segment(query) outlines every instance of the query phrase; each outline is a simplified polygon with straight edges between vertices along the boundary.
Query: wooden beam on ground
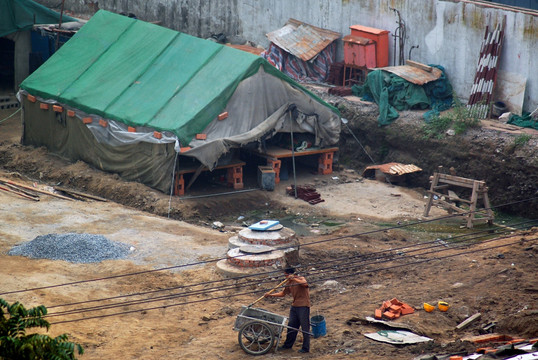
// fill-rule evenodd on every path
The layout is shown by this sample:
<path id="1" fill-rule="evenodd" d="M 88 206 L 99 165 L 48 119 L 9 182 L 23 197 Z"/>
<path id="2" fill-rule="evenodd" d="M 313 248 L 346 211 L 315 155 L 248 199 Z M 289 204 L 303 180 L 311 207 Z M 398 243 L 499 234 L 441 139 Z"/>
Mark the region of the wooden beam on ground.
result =
<path id="1" fill-rule="evenodd" d="M 480 318 L 481 317 L 481 313 L 476 313 L 462 322 L 456 326 L 456 330 L 460 330 L 466 327 L 472 322 Z"/>
<path id="2" fill-rule="evenodd" d="M 71 195 L 75 195 L 79 197 L 84 198 L 91 199 L 104 202 L 107 202 L 108 200 L 104 198 L 88 194 L 87 194 L 73 190 L 58 186 L 54 186 L 54 189 Z"/>
<path id="3" fill-rule="evenodd" d="M 66 200 L 68 200 L 73 201 L 74 199 L 64 196 L 47 191 L 42 190 L 28 186 L 5 179 L 0 179 L 0 183 L 15 185 L 15 186 L 30 190 L 35 192 L 52 196 Z"/>
<path id="4" fill-rule="evenodd" d="M 12 193 L 17 195 L 31 200 L 38 201 L 40 200 L 39 197 L 35 197 L 27 195 L 19 191 L 6 187 L 0 185 L 0 190 L 1 190 Z"/>

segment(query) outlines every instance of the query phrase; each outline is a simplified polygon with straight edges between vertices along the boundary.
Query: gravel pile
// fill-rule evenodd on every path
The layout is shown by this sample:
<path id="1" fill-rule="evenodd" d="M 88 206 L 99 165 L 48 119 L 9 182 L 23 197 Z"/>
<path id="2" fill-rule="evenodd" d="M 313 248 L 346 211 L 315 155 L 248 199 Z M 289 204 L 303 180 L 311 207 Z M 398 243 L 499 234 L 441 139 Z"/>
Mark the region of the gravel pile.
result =
<path id="1" fill-rule="evenodd" d="M 76 263 L 91 263 L 111 259 L 120 259 L 125 257 L 129 252 L 129 245 L 117 242 L 113 242 L 101 235 L 85 234 L 70 233 L 66 234 L 51 234 L 39 236 L 29 242 L 14 247 L 7 253 L 10 255 L 42 259 L 63 260 Z"/>

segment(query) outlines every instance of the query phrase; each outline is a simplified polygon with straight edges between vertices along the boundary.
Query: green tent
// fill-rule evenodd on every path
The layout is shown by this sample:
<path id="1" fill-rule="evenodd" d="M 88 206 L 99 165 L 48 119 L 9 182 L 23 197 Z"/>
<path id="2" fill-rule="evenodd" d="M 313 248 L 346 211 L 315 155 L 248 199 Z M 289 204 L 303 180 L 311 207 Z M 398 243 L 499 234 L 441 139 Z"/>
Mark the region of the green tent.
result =
<path id="1" fill-rule="evenodd" d="M 174 163 L 174 146 L 192 148 L 181 155 L 192 156 L 211 169 L 215 167 L 219 158 L 232 148 L 243 146 L 281 131 L 309 132 L 315 135 L 317 147 L 334 145 L 339 139 L 340 123 L 338 111 L 306 90 L 258 56 L 142 21 L 101 10 L 44 64 L 21 84 L 21 94 L 38 98 L 34 103 L 25 96 L 23 104 L 26 109 L 23 142 L 40 146 L 44 145 L 53 151 L 73 160 L 81 159 L 105 170 L 115 172 L 128 179 L 137 180 L 164 191 L 170 187 Z M 41 102 L 59 106 L 70 111 L 71 117 L 51 108 L 46 111 L 40 108 Z M 207 139 L 197 140 L 196 134 L 206 134 Z"/>
<path id="2" fill-rule="evenodd" d="M 0 0 L 0 37 L 19 31 L 31 29 L 34 24 L 55 24 L 59 22 L 60 14 L 41 5 L 31 0 Z M 74 21 L 78 21 L 70 16 L 62 15 L 62 22 Z"/>

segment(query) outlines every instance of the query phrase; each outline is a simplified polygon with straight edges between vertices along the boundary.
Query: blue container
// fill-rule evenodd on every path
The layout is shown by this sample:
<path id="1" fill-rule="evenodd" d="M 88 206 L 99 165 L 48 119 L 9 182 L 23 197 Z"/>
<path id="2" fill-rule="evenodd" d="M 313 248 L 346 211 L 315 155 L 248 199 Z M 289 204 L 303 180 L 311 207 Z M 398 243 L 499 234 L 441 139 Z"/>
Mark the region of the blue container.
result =
<path id="1" fill-rule="evenodd" d="M 323 336 L 327 334 L 326 327 L 326 323 L 324 317 L 321 315 L 316 315 L 311 318 L 311 322 L 312 332 L 314 336 L 314 338 L 317 338 Z"/>

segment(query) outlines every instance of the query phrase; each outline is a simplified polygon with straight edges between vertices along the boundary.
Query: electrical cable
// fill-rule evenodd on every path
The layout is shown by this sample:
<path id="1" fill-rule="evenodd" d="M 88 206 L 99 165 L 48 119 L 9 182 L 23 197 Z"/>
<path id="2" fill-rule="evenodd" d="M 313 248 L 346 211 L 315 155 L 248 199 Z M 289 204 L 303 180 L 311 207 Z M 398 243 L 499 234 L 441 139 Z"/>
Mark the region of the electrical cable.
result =
<path id="1" fill-rule="evenodd" d="M 51 316 L 56 316 L 68 314 L 92 311 L 144 303 L 168 300 L 180 297 L 184 297 L 196 295 L 245 287 L 244 285 L 232 284 L 222 287 L 210 288 L 206 288 L 178 294 L 172 294 L 164 295 L 159 297 L 146 299 L 129 301 L 113 304 L 91 307 L 80 309 L 68 310 L 48 315 Z M 388 262 L 398 260 L 405 260 L 420 255 L 424 256 L 429 254 L 452 250 L 457 250 L 468 246 L 468 244 L 464 244 L 456 247 L 445 248 L 441 250 L 434 250 L 416 255 L 407 254 L 398 258 L 391 257 L 381 262 L 375 259 L 369 263 L 356 265 L 353 267 L 348 267 L 344 270 L 340 269 L 334 269 L 334 266 L 326 268 L 318 268 L 314 271 L 307 272 L 306 275 L 313 275 L 318 274 L 324 270 L 331 269 L 331 272 L 355 271 L 357 268 L 372 264 L 379 264 L 383 262 Z M 482 244 L 511 237 L 514 235 L 503 236 L 483 241 L 479 244 Z M 342 266 L 351 264 L 357 261 L 350 261 L 342 264 Z M 269 280 L 264 281 L 253 281 L 259 286 L 260 283 L 268 282 Z M 425 249 L 419 249 L 414 251 L 420 251 L 438 247 L 436 246 Z M 327 277 L 327 272 L 322 275 Z M 252 282 L 245 284 L 250 286 Z M 440 246 L 444 246 L 442 243 Z"/>
<path id="2" fill-rule="evenodd" d="M 202 299 L 182 302 L 173 304 L 141 309 L 131 310 L 110 314 L 92 316 L 84 318 L 57 321 L 49 324 L 52 325 L 81 321 L 122 315 L 144 311 L 148 311 L 152 310 L 161 309 L 210 301 L 226 298 L 227 299 L 244 295 L 258 293 L 259 290 L 220 296 L 207 299 Z M 362 275 L 367 273 L 398 268 L 405 266 L 414 265 L 431 261 L 445 259 L 466 254 L 477 252 L 477 250 L 471 250 L 469 251 L 447 255 L 446 256 L 427 259 L 408 264 L 402 264 L 386 267 L 381 269 L 367 270 L 357 273 L 349 274 L 333 277 L 331 280 L 344 278 L 352 276 Z M 517 241 L 515 242 L 490 247 L 479 250 L 482 251 L 500 248 L 521 243 L 521 241 Z M 529 240 L 537 240 L 537 237 Z"/>
<path id="3" fill-rule="evenodd" d="M 236 283 L 222 287 L 210 288 L 201 289 L 184 293 L 176 294 L 169 294 L 154 298 L 129 301 L 125 301 L 120 303 L 110 304 L 63 311 L 58 312 L 47 315 L 51 317 L 56 316 L 76 314 L 91 311 L 97 311 L 114 308 L 141 304 L 146 303 L 156 302 L 197 295 L 206 294 L 214 292 L 218 292 L 246 287 L 247 286 L 238 286 Z M 409 259 L 418 255 L 416 255 L 407 255 L 404 257 L 402 256 L 396 259 L 392 257 L 381 262 L 375 261 L 365 264 L 358 265 L 344 269 L 336 269 L 332 268 L 330 272 L 354 272 L 358 268 L 364 267 L 371 264 L 378 264 L 386 262 Z M 316 279 L 315 275 L 322 273 L 325 269 L 318 268 L 314 271 L 306 272 L 305 275 L 312 275 L 309 281 L 314 283 L 323 280 L 328 274 L 323 272 L 321 280 L 316 281 L 311 279 Z M 466 247 L 467 245 L 423 253 L 419 255 L 426 255 L 434 253 L 438 253 L 444 251 L 455 250 Z M 482 244 L 493 241 L 497 241 L 502 239 L 512 237 L 511 236 L 492 239 L 480 243 Z M 263 281 L 254 281 L 258 286 L 262 283 L 268 282 L 272 280 L 267 280 Z M 258 290 L 259 293 L 267 289 Z"/>
<path id="4" fill-rule="evenodd" d="M 192 263 L 142 271 L 133 273 L 117 275 L 94 279 L 77 281 L 68 283 L 38 287 L 21 290 L 17 290 L 0 293 L 0 296 L 8 294 L 19 293 L 31 291 L 47 289 L 59 287 L 68 286 L 91 282 L 107 280 L 116 278 L 140 275 L 150 273 L 194 266 L 207 264 L 226 259 L 226 257 L 221 257 Z M 479 213 L 489 209 L 493 209 L 493 207 L 476 210 L 463 213 L 455 214 L 414 222 L 392 226 L 387 228 L 367 231 L 356 234 L 347 235 L 321 240 L 314 241 L 300 245 L 302 246 L 307 246 L 351 238 L 367 235 L 384 231 L 398 229 L 421 224 L 462 216 L 473 213 Z M 534 197 L 502 204 L 497 206 L 497 208 L 538 199 L 538 197 Z"/>
<path id="5" fill-rule="evenodd" d="M 200 286 L 231 281 L 235 281 L 234 286 L 243 285 L 237 283 L 237 280 L 241 280 L 245 278 L 255 278 L 259 276 L 270 276 L 282 270 L 274 270 L 276 271 L 262 272 L 252 274 L 244 275 L 233 278 L 215 280 L 198 283 L 142 292 L 131 294 L 91 300 L 52 306 L 47 306 L 48 309 L 60 307 L 71 306 L 100 301 L 107 301 L 115 299 L 135 296 L 139 296 L 168 291 L 177 290 L 190 287 Z M 305 268 L 311 266 L 315 266 L 324 265 L 344 260 L 349 260 L 357 257 L 370 259 L 374 256 L 386 253 L 392 256 L 391 254 L 398 253 L 406 249 L 417 247 L 421 247 L 421 250 L 432 248 L 433 247 L 425 248 L 425 245 L 432 244 L 439 244 L 432 247 L 447 246 L 443 243 L 443 239 L 438 238 L 432 241 L 424 242 L 417 244 L 409 245 L 371 253 L 364 255 L 349 257 L 348 256 L 335 259 L 298 266 L 298 268 Z M 491 234 L 491 230 L 487 229 L 472 233 L 455 236 L 445 239 L 451 241 L 451 243 L 457 243 L 456 239 L 484 233 Z M 512 224 L 510 226 L 517 226 L 534 222 L 534 220 L 530 220 Z M 511 231 L 505 228 L 501 228 L 499 233 Z M 481 237 L 474 237 L 469 240 L 475 240 Z M 250 282 L 254 282 L 259 283 L 258 279 Z M 384 258 L 381 256 L 374 259 L 379 259 Z"/>
<path id="6" fill-rule="evenodd" d="M 82 309 L 75 309 L 57 312 L 47 315 L 51 317 L 65 315 L 64 316 L 77 314 L 92 311 L 100 311 L 120 307 L 139 305 L 146 303 L 156 302 L 170 300 L 178 298 L 188 297 L 216 292 L 221 292 L 227 290 L 237 290 L 237 289 L 256 284 L 258 287 L 262 283 L 269 282 L 274 280 L 269 280 L 259 281 L 255 280 L 242 284 L 232 284 L 221 287 L 207 288 L 189 291 L 184 293 L 163 295 L 164 296 L 150 298 L 117 303 L 84 308 Z M 344 269 L 336 269 L 332 268 L 331 271 L 340 273 L 354 271 L 359 267 L 363 267 L 370 264 L 379 264 L 379 261 L 373 261 L 368 264 L 362 264 Z M 311 271 L 306 273 L 305 275 L 313 275 L 314 277 L 310 279 L 310 282 L 316 282 L 315 277 L 315 273 L 323 272 L 324 268 L 317 268 L 315 272 Z M 399 258 L 389 258 L 383 262 L 408 259 L 412 257 L 409 253 L 404 257 L 400 256 Z M 441 250 L 443 251 L 453 250 L 469 246 L 465 244 L 464 245 Z M 424 255 L 441 252 L 439 251 L 429 251 L 431 252 L 419 254 L 420 255 Z M 495 238 L 481 243 L 482 244 L 491 241 L 496 241 L 502 238 Z M 322 279 L 328 275 L 328 273 L 324 273 Z M 257 290 L 257 292 L 265 291 L 266 289 Z M 71 305 L 75 305 L 73 304 L 67 304 L 64 306 Z M 414 251 L 424 250 L 426 249 L 420 249 Z M 190 287 L 193 287 L 197 284 L 194 284 Z M 96 302 L 94 300 L 87 302 Z M 503 238 L 511 237 L 511 235 Z M 415 258 L 417 255 L 413 255 Z"/>

